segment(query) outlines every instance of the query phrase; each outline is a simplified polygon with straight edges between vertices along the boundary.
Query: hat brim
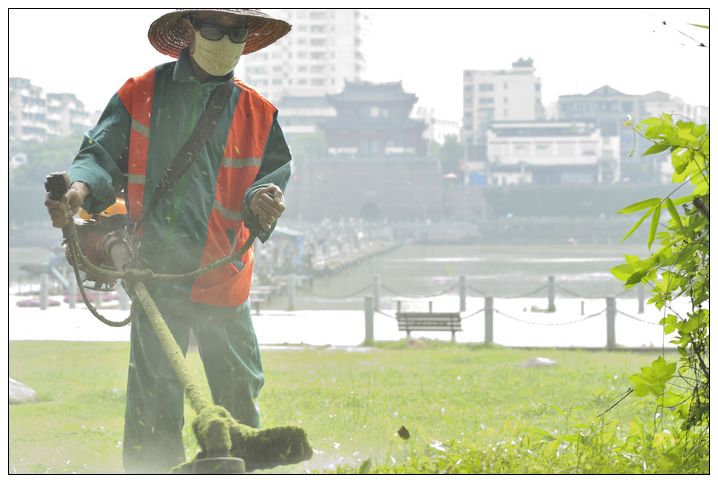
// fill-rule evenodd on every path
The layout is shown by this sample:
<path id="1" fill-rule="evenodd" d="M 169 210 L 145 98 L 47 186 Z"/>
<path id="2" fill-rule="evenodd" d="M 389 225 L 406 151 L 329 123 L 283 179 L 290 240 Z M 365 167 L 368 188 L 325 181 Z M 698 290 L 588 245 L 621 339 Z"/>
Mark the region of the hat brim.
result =
<path id="1" fill-rule="evenodd" d="M 181 19 L 191 13 L 206 12 L 217 12 L 245 18 L 249 29 L 249 33 L 243 53 L 245 55 L 255 52 L 277 41 L 291 30 L 291 26 L 288 22 L 271 17 L 257 10 L 249 9 L 183 9 L 162 15 L 152 23 L 148 31 L 148 39 L 156 50 L 177 59 L 182 50 L 189 45 L 183 33 L 179 23 Z"/>

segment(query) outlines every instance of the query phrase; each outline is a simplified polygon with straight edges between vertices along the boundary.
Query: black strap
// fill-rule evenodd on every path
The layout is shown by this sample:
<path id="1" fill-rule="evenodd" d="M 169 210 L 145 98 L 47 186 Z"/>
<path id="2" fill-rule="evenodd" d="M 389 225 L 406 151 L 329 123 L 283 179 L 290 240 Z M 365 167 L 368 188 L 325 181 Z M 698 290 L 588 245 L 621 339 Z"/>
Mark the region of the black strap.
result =
<path id="1" fill-rule="evenodd" d="M 156 205 L 163 194 L 167 193 L 187 170 L 197 157 L 200 150 L 206 143 L 212 132 L 219 122 L 219 118 L 227 105 L 234 85 L 233 79 L 218 86 L 210 97 L 206 108 L 193 131 L 164 174 L 154 193 L 153 197 L 143 210 L 143 213 L 135 228 L 143 222 L 147 215 Z"/>

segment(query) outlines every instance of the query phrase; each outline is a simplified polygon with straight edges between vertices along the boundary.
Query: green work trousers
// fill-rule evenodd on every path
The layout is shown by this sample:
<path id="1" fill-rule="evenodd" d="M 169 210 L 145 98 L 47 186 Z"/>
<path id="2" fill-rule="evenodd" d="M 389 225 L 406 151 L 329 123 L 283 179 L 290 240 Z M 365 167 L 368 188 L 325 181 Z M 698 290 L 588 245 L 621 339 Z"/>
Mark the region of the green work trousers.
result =
<path id="1" fill-rule="evenodd" d="M 173 467 L 186 461 L 182 436 L 184 391 L 144 311 L 140 309 L 131 329 L 131 350 L 128 377 L 123 452 L 124 467 L 127 473 L 167 473 Z M 201 318 L 196 316 L 163 315 L 182 351 L 187 354 L 191 329 L 195 335 L 214 403 L 223 406 L 241 423 L 254 427 L 259 427 L 259 416 L 256 401 L 264 380 L 258 346 L 251 319 L 248 300 L 230 316 Z"/>

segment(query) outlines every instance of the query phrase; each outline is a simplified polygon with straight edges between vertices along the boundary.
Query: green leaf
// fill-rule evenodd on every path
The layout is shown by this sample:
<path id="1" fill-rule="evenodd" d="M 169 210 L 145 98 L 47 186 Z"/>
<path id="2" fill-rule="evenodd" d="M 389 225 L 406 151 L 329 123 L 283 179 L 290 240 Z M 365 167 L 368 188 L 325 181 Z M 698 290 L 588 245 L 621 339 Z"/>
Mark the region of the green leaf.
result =
<path id="1" fill-rule="evenodd" d="M 689 162 L 688 155 L 688 150 L 684 149 L 680 149 L 682 150 L 677 150 L 672 153 L 671 158 L 672 164 L 676 173 L 678 174 L 682 174 Z"/>
<path id="2" fill-rule="evenodd" d="M 673 203 L 677 205 L 681 205 L 691 202 L 697 197 L 693 195 L 689 195 L 673 200 Z"/>
<path id="3" fill-rule="evenodd" d="M 360 474 L 368 474 L 372 463 L 371 458 L 364 460 L 361 464 L 358 470 L 359 475 Z"/>
<path id="4" fill-rule="evenodd" d="M 699 28 L 707 29 L 711 28 L 707 25 L 705 25 L 695 24 L 690 23 L 688 24 Z"/>
<path id="5" fill-rule="evenodd" d="M 624 241 L 630 237 L 636 230 L 647 218 L 651 212 L 650 210 L 647 210 L 645 214 L 638 220 L 625 236 L 622 241 Z"/>
<path id="6" fill-rule="evenodd" d="M 661 203 L 661 198 L 651 198 L 633 204 L 618 210 L 618 214 L 626 214 L 635 212 L 643 209 L 650 208 L 654 208 L 656 205 Z"/>
<path id="7" fill-rule="evenodd" d="M 672 146 L 668 144 L 654 144 L 643 153 L 643 156 L 660 153 L 670 148 Z"/>
<path id="8" fill-rule="evenodd" d="M 680 228 L 681 232 L 682 230 L 685 234 L 685 230 L 682 223 L 681 218 L 675 207 L 672 200 L 670 198 L 666 198 L 665 202 L 666 204 L 667 210 L 673 219 Z"/>
<path id="9" fill-rule="evenodd" d="M 646 118 L 639 122 L 643 124 L 651 126 L 662 125 L 664 121 L 659 118 L 652 117 L 650 118 Z"/>
<path id="10" fill-rule="evenodd" d="M 660 218 L 661 208 L 660 204 L 654 208 L 649 232 L 648 235 L 648 248 L 650 249 L 654 240 Z"/>
<path id="11" fill-rule="evenodd" d="M 629 276 L 625 283 L 627 285 L 633 285 L 639 283 L 644 276 L 648 273 L 648 270 L 642 270 L 633 273 Z"/>
<path id="12" fill-rule="evenodd" d="M 634 272 L 634 268 L 627 264 L 621 264 L 610 268 L 610 272 L 619 280 L 625 282 Z"/>

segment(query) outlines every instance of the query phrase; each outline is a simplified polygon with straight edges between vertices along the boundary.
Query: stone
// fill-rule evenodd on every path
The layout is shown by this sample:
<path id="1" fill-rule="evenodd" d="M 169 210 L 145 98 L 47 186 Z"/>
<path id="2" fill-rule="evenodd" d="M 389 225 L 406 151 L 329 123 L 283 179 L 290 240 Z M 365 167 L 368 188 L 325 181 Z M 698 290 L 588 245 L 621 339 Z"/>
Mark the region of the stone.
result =
<path id="1" fill-rule="evenodd" d="M 9 404 L 22 404 L 26 403 L 37 402 L 37 393 L 33 389 L 22 383 L 11 378 L 9 378 Z"/>
<path id="2" fill-rule="evenodd" d="M 557 362 L 551 359 L 542 357 L 536 357 L 526 362 L 521 366 L 526 367 L 551 367 L 557 365 Z"/>

